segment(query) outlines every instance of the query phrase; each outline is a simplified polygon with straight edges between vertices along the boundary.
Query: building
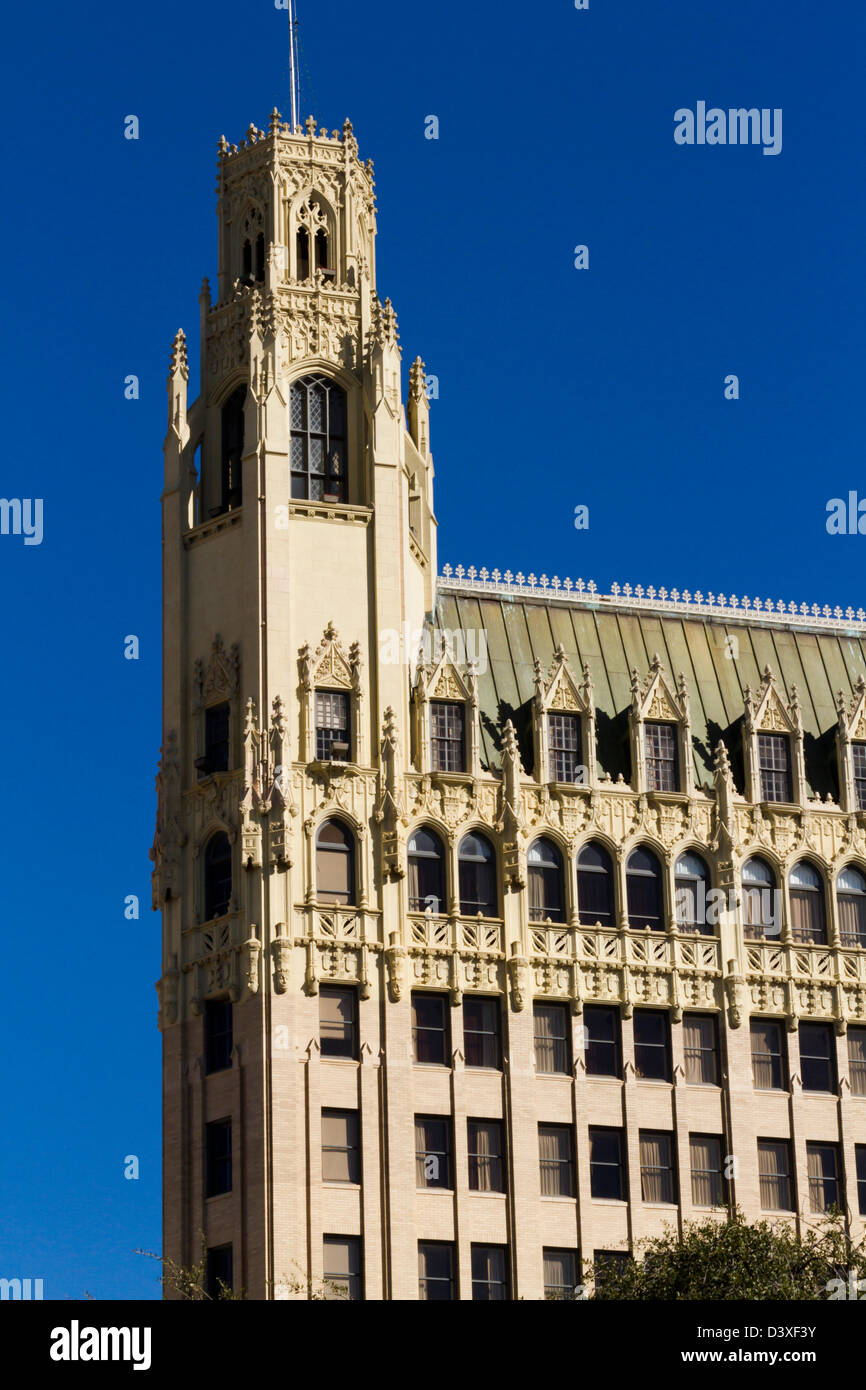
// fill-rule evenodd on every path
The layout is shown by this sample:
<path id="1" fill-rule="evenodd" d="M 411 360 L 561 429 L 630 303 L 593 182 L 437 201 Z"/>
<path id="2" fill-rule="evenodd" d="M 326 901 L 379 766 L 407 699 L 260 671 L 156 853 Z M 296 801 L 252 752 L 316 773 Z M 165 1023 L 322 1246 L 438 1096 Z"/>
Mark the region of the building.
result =
<path id="1" fill-rule="evenodd" d="M 258 1300 L 339 1288 L 364 1299 L 546 1297 L 664 1228 L 729 1203 L 806 1227 L 839 1202 L 858 1236 L 866 1226 L 866 614 L 625 587 L 605 596 L 579 582 L 438 568 L 425 366 L 413 362 L 404 406 L 396 313 L 376 292 L 374 179 L 351 130 L 289 129 L 275 111 L 267 133 L 252 127 L 239 147 L 219 142 L 219 295 L 201 292 L 201 387 L 190 405 L 185 338 L 178 333 L 171 358 L 164 494 L 164 729 L 154 850 L 154 904 L 163 914 L 163 974 L 158 986 L 164 1049 L 164 1251 L 188 1266 L 207 1248 L 207 1273 Z"/>

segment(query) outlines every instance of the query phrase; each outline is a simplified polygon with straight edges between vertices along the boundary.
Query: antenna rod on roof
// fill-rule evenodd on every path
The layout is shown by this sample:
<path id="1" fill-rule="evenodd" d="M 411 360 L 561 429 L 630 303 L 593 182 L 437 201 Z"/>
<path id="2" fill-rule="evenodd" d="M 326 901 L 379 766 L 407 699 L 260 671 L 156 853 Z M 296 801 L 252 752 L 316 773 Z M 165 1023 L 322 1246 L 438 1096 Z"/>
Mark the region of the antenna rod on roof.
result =
<path id="1" fill-rule="evenodd" d="M 290 40 L 290 102 L 291 108 L 290 119 L 292 132 L 298 127 L 299 93 L 297 32 L 297 20 L 295 16 L 295 0 L 288 0 L 288 9 Z"/>

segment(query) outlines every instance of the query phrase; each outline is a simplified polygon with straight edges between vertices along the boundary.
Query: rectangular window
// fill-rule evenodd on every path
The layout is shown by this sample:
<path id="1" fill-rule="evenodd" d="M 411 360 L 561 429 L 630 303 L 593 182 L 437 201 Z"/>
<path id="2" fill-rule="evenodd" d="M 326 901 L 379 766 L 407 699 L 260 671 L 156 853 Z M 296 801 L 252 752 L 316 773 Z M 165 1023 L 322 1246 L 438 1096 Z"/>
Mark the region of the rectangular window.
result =
<path id="1" fill-rule="evenodd" d="M 484 1192 L 502 1192 L 506 1191 L 502 1123 L 498 1121 L 469 1119 L 467 1123 L 468 1141 L 468 1169 L 470 1190 Z"/>
<path id="2" fill-rule="evenodd" d="M 792 1192 L 790 1150 L 789 1142 L 776 1140 L 758 1140 L 758 1156 L 759 1178 L 762 1209 L 768 1211 L 794 1211 Z"/>
<path id="3" fill-rule="evenodd" d="M 548 1074 L 571 1074 L 571 1025 L 568 1005 L 554 1004 L 535 1004 L 534 1009 L 534 1028 L 535 1062 L 537 1072 Z"/>
<path id="4" fill-rule="evenodd" d="M 577 714 L 548 714 L 549 763 L 551 780 L 564 783 L 573 783 L 582 781 L 581 767 L 580 719 Z"/>
<path id="5" fill-rule="evenodd" d="M 349 695 L 343 692 L 325 691 L 316 691 L 316 759 L 322 761 L 349 761 L 350 755 L 349 714 Z"/>
<path id="6" fill-rule="evenodd" d="M 672 1157 L 672 1134 L 640 1131 L 639 1137 L 640 1149 L 641 1183 L 642 1201 L 648 1202 L 672 1204 L 676 1202 L 676 1185 Z"/>
<path id="7" fill-rule="evenodd" d="M 325 1298 L 340 1301 L 361 1301 L 362 1295 L 361 1239 L 357 1237 L 326 1235 L 323 1239 L 323 1275 L 327 1288 Z"/>
<path id="8" fill-rule="evenodd" d="M 618 1008 L 592 1005 L 584 1007 L 583 1019 L 585 1046 L 585 1066 L 588 1075 L 621 1077 L 621 1059 L 619 1013 Z"/>
<path id="9" fill-rule="evenodd" d="M 675 792 L 679 790 L 677 746 L 677 726 L 669 723 L 646 722 L 645 726 L 646 780 L 648 790 L 652 791 Z"/>
<path id="10" fill-rule="evenodd" d="M 452 1189 L 452 1149 L 450 1116 L 425 1116 L 415 1116 L 416 1156 L 416 1188 Z"/>
<path id="11" fill-rule="evenodd" d="M 224 1298 L 225 1292 L 233 1289 L 233 1246 L 229 1244 L 224 1246 L 208 1248 L 206 1256 L 205 1290 L 209 1298 L 213 1300 Z"/>
<path id="12" fill-rule="evenodd" d="M 858 809 L 866 809 L 866 742 L 853 742 L 851 746 L 855 792 L 855 804 Z"/>
<path id="13" fill-rule="evenodd" d="M 792 797 L 790 767 L 790 746 L 787 734 L 757 734 L 761 800 L 765 802 L 778 802 L 791 803 Z"/>
<path id="14" fill-rule="evenodd" d="M 593 1198 L 624 1200 L 624 1185 L 622 1130 L 613 1128 L 598 1128 L 590 1127 L 589 1132 L 591 1194 Z"/>
<path id="15" fill-rule="evenodd" d="M 839 1149 L 836 1144 L 807 1143 L 806 1147 L 810 1202 L 810 1208 L 813 1213 L 823 1213 L 835 1206 L 841 1206 Z"/>
<path id="16" fill-rule="evenodd" d="M 866 1215 L 866 1145 L 856 1145 L 855 1154 L 859 1211 L 861 1215 Z"/>
<path id="17" fill-rule="evenodd" d="M 787 1090 L 787 1068 L 785 1039 L 781 1023 L 775 1019 L 751 1018 L 750 1023 L 752 1068 L 754 1088 L 760 1090 Z"/>
<path id="18" fill-rule="evenodd" d="M 206 1124 L 206 1139 L 205 1194 L 208 1198 L 230 1192 L 232 1188 L 232 1120 L 221 1120 Z"/>
<path id="19" fill-rule="evenodd" d="M 357 1184 L 361 1183 L 361 1159 L 359 1129 L 359 1116 L 357 1110 L 323 1109 L 321 1118 L 322 1130 L 322 1179 L 326 1182 Z"/>
<path id="20" fill-rule="evenodd" d="M 501 1013 L 499 999 L 465 995 L 463 1011 L 465 1066 L 501 1069 L 501 1046 L 500 1027 Z"/>
<path id="21" fill-rule="evenodd" d="M 413 992 L 411 997 L 413 1025 L 413 1053 L 415 1062 L 421 1064 L 450 1066 L 449 1003 L 448 997 L 443 995 Z"/>
<path id="22" fill-rule="evenodd" d="M 849 1078 L 851 1093 L 858 1096 L 866 1096 L 866 1028 L 858 1027 L 848 1027 Z"/>
<path id="23" fill-rule="evenodd" d="M 207 708 L 204 715 L 204 755 L 196 764 L 200 776 L 204 776 L 217 772 L 227 771 L 229 767 L 229 745 L 230 707 L 228 701 L 223 703 Z"/>
<path id="24" fill-rule="evenodd" d="M 683 1031 L 686 1083 L 696 1085 L 719 1085 L 719 1070 L 717 1023 L 715 1016 L 685 1013 L 683 1017 Z"/>
<path id="25" fill-rule="evenodd" d="M 452 1244 L 445 1242 L 419 1242 L 418 1247 L 419 1277 L 419 1300 L 424 1301 L 453 1301 L 457 1298 L 455 1275 L 455 1250 Z"/>
<path id="26" fill-rule="evenodd" d="M 464 707 L 462 703 L 432 701 L 430 709 L 431 727 L 431 765 L 433 771 L 448 772 L 465 772 L 464 729 Z"/>
<path id="27" fill-rule="evenodd" d="M 542 1197 L 556 1196 L 572 1198 L 575 1194 L 573 1136 L 571 1127 L 562 1125 L 538 1125 L 541 1192 Z"/>
<path id="28" fill-rule="evenodd" d="M 568 1300 L 574 1298 L 576 1286 L 580 1283 L 578 1252 L 573 1250 L 561 1250 L 544 1248 L 543 1253 L 544 1295 L 546 1300 Z"/>
<path id="29" fill-rule="evenodd" d="M 800 1058 L 800 1072 L 804 1091 L 836 1093 L 837 1088 L 835 1058 L 835 1044 L 831 1025 L 801 1022 L 799 1028 Z"/>
<path id="30" fill-rule="evenodd" d="M 669 1020 L 666 1012 L 653 1010 L 639 1009 L 634 1012 L 635 1071 L 639 1079 L 671 1082 L 671 1074 Z"/>
<path id="31" fill-rule="evenodd" d="M 208 1074 L 228 1069 L 232 1067 L 233 1033 L 232 1004 L 230 1000 L 209 1000 L 205 1002 L 204 1017 L 205 1047 L 205 1067 Z"/>
<path id="32" fill-rule="evenodd" d="M 722 1205 L 724 1201 L 724 1188 L 722 1168 L 722 1140 L 717 1136 L 699 1135 L 693 1134 L 689 1136 L 690 1150 L 692 1202 L 694 1206 L 711 1208 Z"/>
<path id="33" fill-rule="evenodd" d="M 357 999 L 355 989 L 331 986 L 322 986 L 319 993 L 320 1044 L 321 1056 L 357 1059 L 358 1053 Z"/>
<path id="34" fill-rule="evenodd" d="M 510 1298 L 509 1288 L 507 1247 L 497 1245 L 473 1245 L 471 1247 L 472 1287 L 472 1297 L 474 1301 L 506 1301 Z"/>

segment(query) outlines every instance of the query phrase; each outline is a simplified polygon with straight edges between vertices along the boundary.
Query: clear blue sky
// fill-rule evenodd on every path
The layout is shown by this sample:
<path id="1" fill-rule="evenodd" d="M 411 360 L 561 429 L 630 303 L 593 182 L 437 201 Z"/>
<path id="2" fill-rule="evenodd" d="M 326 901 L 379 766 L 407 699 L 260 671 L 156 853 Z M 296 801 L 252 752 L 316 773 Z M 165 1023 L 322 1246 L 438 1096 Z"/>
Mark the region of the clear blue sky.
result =
<path id="1" fill-rule="evenodd" d="M 332 129 L 351 116 L 364 156 L 375 159 L 379 205 L 378 287 L 397 307 L 406 368 L 418 352 L 441 383 L 432 418 L 441 560 L 588 578 L 861 606 L 864 538 L 826 535 L 826 500 L 866 486 L 863 462 L 864 280 L 863 82 L 866 14 L 861 4 L 735 0 L 714 7 L 595 0 L 581 13 L 569 1 L 426 4 L 301 0 L 303 108 Z M 3 894 L 5 1053 L 0 1191 L 0 1276 L 44 1277 L 47 1297 L 157 1297 L 156 1269 L 132 1250 L 160 1244 L 160 1052 L 155 1020 L 160 928 L 148 904 L 155 772 L 160 736 L 160 495 L 169 340 L 184 325 L 197 363 L 197 293 L 203 275 L 215 276 L 215 156 L 220 133 L 235 141 L 287 101 L 286 15 L 264 1 L 72 6 L 52 2 L 7 12 L 2 111 L 6 139 L 4 444 L 0 496 L 44 498 L 43 545 L 0 536 L 3 625 Z M 697 104 L 783 108 L 783 152 L 674 144 L 674 110 Z M 140 116 L 141 140 L 123 140 L 123 116 Z M 141 400 L 123 400 L 126 374 L 141 376 Z M 141 660 L 123 660 L 123 637 L 140 637 Z M 590 246 L 590 270 L 573 269 L 575 244 Z M 590 506 L 590 531 L 573 529 L 576 504 Z M 141 897 L 140 920 L 124 920 L 125 895 Z M 726 374 L 740 376 L 740 400 L 723 399 Z M 123 1179 L 125 1155 L 140 1157 L 140 1180 Z M 440 140 L 424 140 L 424 118 L 439 116 Z"/>

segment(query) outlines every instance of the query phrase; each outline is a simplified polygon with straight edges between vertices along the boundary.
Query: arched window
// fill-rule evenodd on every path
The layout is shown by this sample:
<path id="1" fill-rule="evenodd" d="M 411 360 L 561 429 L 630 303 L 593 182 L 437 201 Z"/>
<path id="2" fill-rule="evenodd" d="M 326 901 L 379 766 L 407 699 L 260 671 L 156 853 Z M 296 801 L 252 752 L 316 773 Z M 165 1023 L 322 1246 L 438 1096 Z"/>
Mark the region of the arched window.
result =
<path id="1" fill-rule="evenodd" d="M 606 926 L 615 926 L 612 868 L 610 857 L 604 847 L 594 841 L 582 846 L 577 859 L 578 911 L 580 923 L 591 925 L 597 923 Z"/>
<path id="2" fill-rule="evenodd" d="M 320 902 L 326 903 L 353 904 L 355 900 L 354 838 L 346 826 L 336 820 L 326 820 L 319 828 L 316 838 L 316 873 L 317 897 Z"/>
<path id="3" fill-rule="evenodd" d="M 708 867 L 696 853 L 688 852 L 680 855 L 675 867 L 676 910 L 675 915 L 680 931 L 711 935 L 715 924 L 710 921 L 708 897 L 710 888 L 710 877 Z"/>
<path id="4" fill-rule="evenodd" d="M 409 880 L 409 911 L 423 912 L 430 908 L 434 914 L 446 911 L 445 892 L 444 855 L 441 841 L 435 833 L 425 828 L 420 828 L 411 835 L 408 846 Z"/>
<path id="5" fill-rule="evenodd" d="M 458 849 L 460 905 L 461 913 L 467 916 L 481 915 L 487 917 L 497 917 L 498 901 L 496 878 L 496 857 L 492 846 L 485 837 L 477 833 L 470 833 L 463 838 Z"/>
<path id="6" fill-rule="evenodd" d="M 743 865 L 742 872 L 744 933 L 747 939 L 779 938 L 781 930 L 781 915 L 779 911 L 775 875 L 767 862 L 758 857 L 752 857 Z"/>
<path id="7" fill-rule="evenodd" d="M 244 411 L 247 389 L 246 384 L 241 384 L 227 399 L 221 410 L 221 462 L 220 505 L 211 511 L 213 516 L 242 506 L 242 460 L 244 448 L 244 434 L 245 428 Z"/>
<path id="8" fill-rule="evenodd" d="M 837 900 L 839 915 L 840 939 L 843 946 L 866 946 L 866 876 L 856 867 L 849 865 L 840 871 L 836 881 Z"/>
<path id="9" fill-rule="evenodd" d="M 298 228 L 296 240 L 297 264 L 297 280 L 307 280 L 310 276 L 310 250 L 309 233 L 306 227 L 302 226 Z"/>
<path id="10" fill-rule="evenodd" d="M 631 852 L 627 865 L 627 901 L 629 926 L 634 929 L 662 930 L 664 925 L 663 918 L 663 897 L 660 865 L 655 855 L 648 849 L 640 847 Z"/>
<path id="11" fill-rule="evenodd" d="M 800 861 L 790 870 L 789 879 L 792 939 L 796 942 L 809 942 L 815 944 L 826 944 L 826 926 L 823 885 L 817 870 L 808 861 Z"/>
<path id="12" fill-rule="evenodd" d="M 553 922 L 564 922 L 562 857 L 557 847 L 549 840 L 540 837 L 530 846 L 527 857 L 529 898 L 529 916 L 531 921 L 541 922 L 549 918 Z"/>
<path id="13" fill-rule="evenodd" d="M 259 207 L 250 207 L 245 214 L 242 225 L 242 251 L 241 279 L 244 284 L 251 285 L 256 281 L 260 282 L 264 280 L 264 245 L 263 212 Z"/>
<path id="14" fill-rule="evenodd" d="M 290 395 L 291 433 L 291 494 L 292 498 L 334 502 L 347 501 L 346 474 L 346 395 L 336 382 L 317 373 L 300 379 L 292 384 Z"/>
<path id="15" fill-rule="evenodd" d="M 316 269 L 321 270 L 326 281 L 333 281 L 335 277 L 335 272 L 329 261 L 329 237 L 327 231 L 320 228 L 316 233 L 315 239 L 316 257 Z"/>
<path id="16" fill-rule="evenodd" d="M 231 846 L 227 835 L 223 832 L 218 832 L 211 837 L 206 846 L 204 857 L 204 920 L 208 921 L 226 915 L 230 909 L 232 890 L 232 857 Z"/>

